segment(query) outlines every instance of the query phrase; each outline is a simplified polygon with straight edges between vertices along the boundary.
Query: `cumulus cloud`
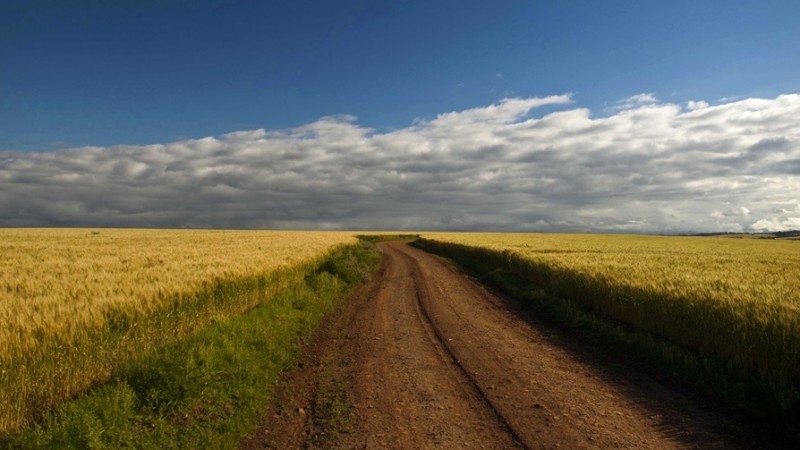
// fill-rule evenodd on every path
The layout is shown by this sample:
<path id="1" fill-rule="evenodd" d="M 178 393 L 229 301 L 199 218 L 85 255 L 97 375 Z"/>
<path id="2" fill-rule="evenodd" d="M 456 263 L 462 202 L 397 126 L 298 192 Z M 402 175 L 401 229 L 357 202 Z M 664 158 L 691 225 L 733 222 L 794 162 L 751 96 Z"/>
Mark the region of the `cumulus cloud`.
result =
<path id="1" fill-rule="evenodd" d="M 505 99 L 493 105 L 448 113 L 385 133 L 360 126 L 354 116 L 329 116 L 296 128 L 281 130 L 245 130 L 212 137 L 144 146 L 90 147 L 40 153 L 0 152 L 0 226 L 81 226 L 275 228 L 422 229 L 645 232 L 772 231 L 800 228 L 800 95 L 792 94 L 770 99 L 753 98 L 712 106 L 699 102 L 686 109 L 677 104 L 661 103 L 649 93 L 622 100 L 618 111 L 609 117 L 593 118 L 589 110 L 571 105 L 571 95 Z M 544 105 L 560 105 L 560 110 L 535 118 L 530 112 Z"/>
<path id="2" fill-rule="evenodd" d="M 769 219 L 761 219 L 751 225 L 751 229 L 755 231 L 766 232 L 775 232 L 795 230 L 800 230 L 800 217 L 790 217 L 783 220 L 775 217 Z"/>

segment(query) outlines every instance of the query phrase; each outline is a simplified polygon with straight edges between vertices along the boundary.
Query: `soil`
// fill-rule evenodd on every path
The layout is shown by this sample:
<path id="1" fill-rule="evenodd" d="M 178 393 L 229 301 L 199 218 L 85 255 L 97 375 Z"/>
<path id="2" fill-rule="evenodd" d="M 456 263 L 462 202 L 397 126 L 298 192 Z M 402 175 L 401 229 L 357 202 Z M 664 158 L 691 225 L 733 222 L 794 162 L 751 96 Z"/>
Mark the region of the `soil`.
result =
<path id="1" fill-rule="evenodd" d="M 307 346 L 299 367 L 287 373 L 261 429 L 242 443 L 241 448 L 459 448 L 559 448 L 572 449 L 761 448 L 776 447 L 775 441 L 735 414 L 708 403 L 685 389 L 656 381 L 619 358 L 573 338 L 525 313 L 513 302 L 477 284 L 442 259 L 397 241 L 378 244 L 384 256 L 380 272 L 318 330 Z"/>

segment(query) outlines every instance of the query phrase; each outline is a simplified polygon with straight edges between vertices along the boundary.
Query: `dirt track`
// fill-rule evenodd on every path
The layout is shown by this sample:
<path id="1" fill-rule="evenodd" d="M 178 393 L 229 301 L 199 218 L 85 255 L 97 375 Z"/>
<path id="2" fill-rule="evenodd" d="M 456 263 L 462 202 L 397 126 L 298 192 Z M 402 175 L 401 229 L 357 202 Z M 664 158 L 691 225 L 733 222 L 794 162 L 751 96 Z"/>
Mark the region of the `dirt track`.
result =
<path id="1" fill-rule="evenodd" d="M 399 242 L 379 244 L 385 256 L 381 274 L 369 290 L 345 309 L 317 342 L 320 347 L 314 364 L 320 367 L 336 366 L 332 376 L 346 380 L 353 407 L 349 430 L 323 446 L 349 448 L 644 448 L 753 448 L 765 446 L 751 435 L 746 441 L 740 425 L 681 392 L 662 385 L 611 358 L 598 355 L 514 308 L 513 304 L 475 284 L 439 258 Z M 316 431 L 307 417 L 308 401 L 291 399 L 304 410 L 299 416 L 277 414 L 261 435 L 271 436 L 270 445 L 280 447 L 308 445 Z M 320 369 L 299 371 L 294 377 L 314 378 Z M 250 439 L 248 449 L 266 440 Z M 295 436 L 285 436 L 288 430 L 295 430 Z M 289 391 L 304 391 L 294 385 Z"/>

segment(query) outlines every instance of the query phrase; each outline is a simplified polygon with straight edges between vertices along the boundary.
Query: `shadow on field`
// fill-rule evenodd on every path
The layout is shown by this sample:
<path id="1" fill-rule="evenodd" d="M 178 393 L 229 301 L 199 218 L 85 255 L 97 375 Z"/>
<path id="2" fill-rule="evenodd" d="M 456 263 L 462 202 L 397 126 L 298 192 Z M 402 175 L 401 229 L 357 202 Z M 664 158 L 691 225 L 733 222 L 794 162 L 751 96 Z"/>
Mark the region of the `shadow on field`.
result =
<path id="1" fill-rule="evenodd" d="M 494 293 L 493 300 L 502 308 L 540 332 L 549 344 L 565 350 L 573 360 L 593 367 L 592 375 L 600 377 L 603 382 L 650 414 L 660 433 L 686 448 L 737 448 L 746 449 L 761 448 L 790 449 L 798 447 L 781 427 L 679 382 L 678 376 L 670 370 L 649 361 L 647 356 L 620 350 L 619 339 L 627 339 L 616 335 L 613 339 L 577 328 L 575 322 L 565 325 L 560 324 L 558 319 L 544 318 L 529 305 L 532 299 L 519 297 L 516 293 L 525 291 L 526 297 L 549 296 L 543 291 L 532 291 L 530 283 L 504 275 L 499 283 L 497 274 L 482 273 L 447 260 L 459 271 Z M 613 329 L 624 330 L 625 325 L 600 319 Z M 431 251 L 417 242 L 411 242 L 411 246 Z M 657 344 L 669 349 L 671 344 Z M 630 332 L 625 329 L 620 335 Z M 596 316 L 591 321 L 599 321 Z M 634 339 L 643 339 L 641 335 Z"/>

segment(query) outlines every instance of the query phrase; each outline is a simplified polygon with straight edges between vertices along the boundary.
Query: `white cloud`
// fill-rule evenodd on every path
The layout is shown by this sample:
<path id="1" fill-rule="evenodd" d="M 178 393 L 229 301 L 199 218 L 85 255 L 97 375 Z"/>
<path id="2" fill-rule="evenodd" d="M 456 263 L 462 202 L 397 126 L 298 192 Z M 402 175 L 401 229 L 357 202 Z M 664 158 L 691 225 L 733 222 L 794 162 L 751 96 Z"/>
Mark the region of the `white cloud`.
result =
<path id="1" fill-rule="evenodd" d="M 707 108 L 710 107 L 708 103 L 704 101 L 690 101 L 686 103 L 689 110 L 695 110 Z"/>
<path id="2" fill-rule="evenodd" d="M 783 224 L 786 230 L 800 230 L 800 217 L 790 217 L 785 220 L 784 220 Z"/>
<path id="3" fill-rule="evenodd" d="M 386 133 L 359 126 L 354 116 L 332 116 L 289 130 L 248 130 L 212 137 L 146 146 L 91 147 L 40 153 L 0 152 L 0 226 L 43 225 L 209 227 L 313 227 L 375 228 L 662 232 L 773 230 L 800 228 L 800 202 L 797 197 L 800 173 L 800 95 L 783 95 L 773 99 L 750 99 L 686 110 L 675 104 L 659 103 L 652 94 L 641 94 L 621 102 L 629 105 L 609 117 L 592 118 L 590 110 L 565 106 L 572 102 L 570 95 L 503 100 L 494 105 L 447 113 Z M 528 116 L 531 110 L 544 105 L 562 105 L 563 109 L 538 118 Z"/>
<path id="4" fill-rule="evenodd" d="M 749 228 L 754 231 L 761 232 L 770 232 L 785 231 L 784 225 L 776 217 L 771 219 L 761 219 L 749 226 Z"/>
<path id="5" fill-rule="evenodd" d="M 646 104 L 658 102 L 658 99 L 651 93 L 643 93 L 632 96 L 625 100 L 626 103 Z"/>
<path id="6" fill-rule="evenodd" d="M 245 142 L 250 141 L 257 141 L 266 137 L 267 135 L 266 130 L 262 129 L 258 129 L 256 130 L 242 131 L 234 132 L 222 135 L 222 139 L 223 138 L 230 141 L 241 141 Z"/>
<path id="7" fill-rule="evenodd" d="M 640 93 L 621 100 L 617 101 L 615 105 L 612 109 L 617 111 L 630 109 L 639 107 L 646 105 L 658 103 L 658 99 L 651 93 Z"/>

